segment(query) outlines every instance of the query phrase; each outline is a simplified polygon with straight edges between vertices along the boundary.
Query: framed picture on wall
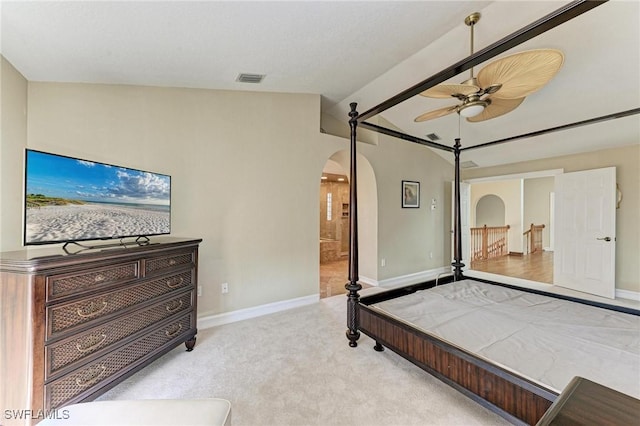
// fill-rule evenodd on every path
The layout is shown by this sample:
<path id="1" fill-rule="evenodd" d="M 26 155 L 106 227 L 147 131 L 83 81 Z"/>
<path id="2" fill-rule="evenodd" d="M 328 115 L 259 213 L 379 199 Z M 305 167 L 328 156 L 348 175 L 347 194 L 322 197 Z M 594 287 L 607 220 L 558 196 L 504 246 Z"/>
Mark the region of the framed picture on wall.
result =
<path id="1" fill-rule="evenodd" d="M 416 181 L 408 181 L 402 180 L 402 208 L 420 208 L 420 183 Z"/>

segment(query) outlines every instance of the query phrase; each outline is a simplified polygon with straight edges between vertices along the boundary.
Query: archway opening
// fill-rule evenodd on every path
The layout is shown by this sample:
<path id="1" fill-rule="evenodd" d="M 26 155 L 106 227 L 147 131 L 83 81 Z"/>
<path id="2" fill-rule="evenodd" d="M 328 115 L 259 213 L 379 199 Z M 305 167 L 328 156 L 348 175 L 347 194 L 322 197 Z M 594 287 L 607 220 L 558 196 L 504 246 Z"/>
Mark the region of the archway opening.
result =
<path id="1" fill-rule="evenodd" d="M 350 202 L 349 173 L 350 155 L 348 150 L 342 150 L 334 153 L 325 163 L 320 181 L 319 201 L 320 287 L 320 298 L 346 293 L 345 286 L 348 280 L 349 226 Z M 377 279 L 377 192 L 374 172 L 372 166 L 364 156 L 358 153 L 358 227 L 359 249 L 359 276 L 362 287 L 369 287 L 364 282 Z"/>
<path id="2" fill-rule="evenodd" d="M 492 194 L 487 194 L 478 200 L 476 207 L 475 218 L 476 218 L 475 222 L 476 227 L 484 226 L 485 225 L 489 227 L 505 225 L 505 203 L 499 196 Z"/>
<path id="3" fill-rule="evenodd" d="M 319 223 L 320 235 L 320 298 L 328 297 L 345 292 L 344 286 L 347 280 L 349 241 L 349 182 L 347 174 L 339 164 L 332 160 L 327 160 L 321 177 L 319 202 L 320 208 L 320 219 Z"/>

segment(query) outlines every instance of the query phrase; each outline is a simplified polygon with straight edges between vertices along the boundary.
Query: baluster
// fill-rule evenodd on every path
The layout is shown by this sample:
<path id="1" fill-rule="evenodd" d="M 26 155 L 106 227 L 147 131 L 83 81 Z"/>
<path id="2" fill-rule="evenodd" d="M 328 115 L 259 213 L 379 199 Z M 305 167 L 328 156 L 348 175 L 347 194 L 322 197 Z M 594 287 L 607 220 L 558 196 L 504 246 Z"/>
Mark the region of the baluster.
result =
<path id="1" fill-rule="evenodd" d="M 488 236 L 487 225 L 485 224 L 483 228 L 482 237 L 483 238 L 482 243 L 483 258 L 488 260 Z"/>

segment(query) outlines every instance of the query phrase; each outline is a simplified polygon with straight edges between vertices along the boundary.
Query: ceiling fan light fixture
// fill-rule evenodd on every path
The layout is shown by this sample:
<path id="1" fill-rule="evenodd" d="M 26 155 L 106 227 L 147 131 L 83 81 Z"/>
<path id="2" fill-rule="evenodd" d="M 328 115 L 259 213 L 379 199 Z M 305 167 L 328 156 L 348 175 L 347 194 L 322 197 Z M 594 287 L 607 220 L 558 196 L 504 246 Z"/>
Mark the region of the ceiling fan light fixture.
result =
<path id="1" fill-rule="evenodd" d="M 466 118 L 473 117 L 478 115 L 483 112 L 489 102 L 482 100 L 473 101 L 463 104 L 458 109 L 458 114 Z"/>

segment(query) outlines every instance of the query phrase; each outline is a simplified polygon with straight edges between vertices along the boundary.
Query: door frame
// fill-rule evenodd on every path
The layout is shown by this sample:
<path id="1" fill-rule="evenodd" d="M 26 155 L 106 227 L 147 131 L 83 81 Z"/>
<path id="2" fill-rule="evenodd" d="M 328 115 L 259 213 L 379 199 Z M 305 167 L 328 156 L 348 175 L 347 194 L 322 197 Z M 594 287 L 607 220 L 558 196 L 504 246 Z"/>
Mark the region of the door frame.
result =
<path id="1" fill-rule="evenodd" d="M 527 179 L 532 179 L 546 177 L 553 177 L 565 173 L 564 168 L 558 169 L 551 169 L 532 172 L 527 172 L 511 174 L 499 175 L 476 178 L 464 179 L 463 182 L 473 185 L 474 183 L 493 182 L 506 180 Z M 470 223 L 471 205 L 467 214 L 467 221 Z M 550 231 L 550 238 L 552 242 L 554 238 L 553 231 L 552 228 Z M 470 269 L 470 265 L 466 265 L 465 271 L 474 271 Z M 523 221 L 523 217 L 524 211 L 522 211 L 520 220 Z M 545 283 L 541 283 L 546 286 L 550 284 Z"/>

